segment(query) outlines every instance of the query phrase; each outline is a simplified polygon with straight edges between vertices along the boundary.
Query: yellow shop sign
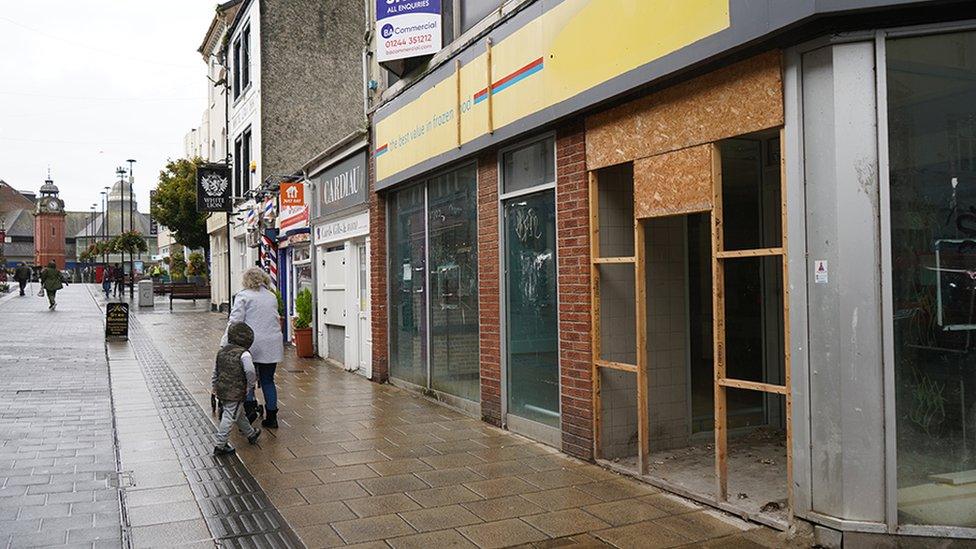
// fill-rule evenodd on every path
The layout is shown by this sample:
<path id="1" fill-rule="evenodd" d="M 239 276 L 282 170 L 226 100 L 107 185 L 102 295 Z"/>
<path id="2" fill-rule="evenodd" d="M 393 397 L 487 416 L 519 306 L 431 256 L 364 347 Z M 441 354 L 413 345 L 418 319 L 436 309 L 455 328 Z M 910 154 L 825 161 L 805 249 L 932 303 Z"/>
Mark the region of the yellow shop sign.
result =
<path id="1" fill-rule="evenodd" d="M 564 0 L 505 37 L 465 64 L 457 63 L 454 70 L 415 99 L 374 123 L 376 179 L 380 181 L 507 125 L 576 96 L 592 88 L 729 27 L 729 0 Z"/>

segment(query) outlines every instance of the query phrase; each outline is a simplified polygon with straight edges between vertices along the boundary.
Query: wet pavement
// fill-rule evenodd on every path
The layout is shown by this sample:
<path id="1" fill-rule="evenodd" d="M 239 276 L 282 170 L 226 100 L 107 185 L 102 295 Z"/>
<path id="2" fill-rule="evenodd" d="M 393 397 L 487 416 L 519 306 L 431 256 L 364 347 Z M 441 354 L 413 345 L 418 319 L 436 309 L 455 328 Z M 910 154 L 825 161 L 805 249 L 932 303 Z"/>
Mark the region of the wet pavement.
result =
<path id="1" fill-rule="evenodd" d="M 22 535 L 54 535 L 52 529 L 39 530 L 44 520 L 84 514 L 91 522 L 79 530 L 96 533 L 110 518 L 116 537 L 98 543 L 144 546 L 163 545 L 266 547 L 503 547 L 510 546 L 561 547 L 786 547 L 778 533 L 701 506 L 491 426 L 396 387 L 376 384 L 317 360 L 297 359 L 291 351 L 277 370 L 281 428 L 267 431 L 254 447 L 235 433 L 231 442 L 239 449 L 236 458 L 211 458 L 213 426 L 209 400 L 209 374 L 227 316 L 210 312 L 206 303 L 177 302 L 170 313 L 167 301 L 135 312 L 129 341 L 108 344 L 109 370 L 105 368 L 100 313 L 84 288 L 72 286 L 62 298 L 66 303 L 50 316 L 38 298 L 0 301 L 0 367 L 22 376 L 2 389 L 3 446 L 0 452 L 0 534 L 18 546 L 27 545 Z M 63 475 L 85 473 L 97 463 L 114 473 L 116 464 L 108 383 L 110 370 L 115 405 L 124 515 L 118 515 L 118 493 L 104 477 L 100 489 L 87 476 L 56 479 L 39 460 L 51 445 L 85 459 Z M 64 496 L 27 499 L 32 476 L 91 498 L 83 503 L 59 503 Z M 61 364 L 65 337 L 85 349 L 69 369 L 85 368 L 83 379 L 75 379 L 48 363 Z M 75 414 L 69 419 L 43 419 L 85 429 L 59 428 L 35 441 L 37 416 L 52 411 Z M 61 391 L 48 400 L 16 394 L 16 390 L 57 387 L 70 382 L 62 391 L 84 390 L 65 406 Z M 26 342 L 11 334 L 13 325 L 38 326 Z M 65 530 L 60 543 L 72 541 L 72 522 L 52 522 Z M 115 515 L 96 506 L 107 498 L 115 504 Z"/>
<path id="2" fill-rule="evenodd" d="M 58 308 L 49 312 L 46 297 L 9 295 L 0 298 L 0 466 L 0 546 L 23 547 L 37 546 L 118 547 L 122 544 L 120 511 L 109 375 L 103 341 L 101 311 L 84 287 L 72 286 L 58 294 Z"/>

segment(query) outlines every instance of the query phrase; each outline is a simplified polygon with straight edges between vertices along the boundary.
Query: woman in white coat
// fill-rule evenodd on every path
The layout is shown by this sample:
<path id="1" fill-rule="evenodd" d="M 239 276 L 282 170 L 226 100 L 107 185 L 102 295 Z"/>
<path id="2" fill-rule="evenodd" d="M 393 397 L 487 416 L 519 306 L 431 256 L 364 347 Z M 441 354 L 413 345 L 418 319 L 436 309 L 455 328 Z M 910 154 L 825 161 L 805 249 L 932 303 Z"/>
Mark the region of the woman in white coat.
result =
<path id="1" fill-rule="evenodd" d="M 254 331 L 254 340 L 250 350 L 257 372 L 259 381 L 265 401 L 266 417 L 262 422 L 262 427 L 277 428 L 277 396 L 274 375 L 277 363 L 283 359 L 283 339 L 278 311 L 278 299 L 270 288 L 270 278 L 261 268 L 253 267 L 243 272 L 242 283 L 243 290 L 236 294 L 228 322 L 228 326 L 237 322 L 244 322 Z M 226 344 L 227 336 L 226 331 L 221 346 Z"/>

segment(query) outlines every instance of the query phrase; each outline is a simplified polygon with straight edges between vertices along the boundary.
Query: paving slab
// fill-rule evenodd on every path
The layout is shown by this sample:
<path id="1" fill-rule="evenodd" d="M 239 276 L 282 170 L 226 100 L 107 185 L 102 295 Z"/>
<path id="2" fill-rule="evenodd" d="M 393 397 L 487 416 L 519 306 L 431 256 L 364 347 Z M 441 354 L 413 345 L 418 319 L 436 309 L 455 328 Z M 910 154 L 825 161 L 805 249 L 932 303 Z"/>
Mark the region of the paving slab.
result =
<path id="1" fill-rule="evenodd" d="M 417 532 L 398 515 L 390 514 L 373 517 L 363 518 L 346 521 L 336 522 L 332 526 L 347 543 L 353 543 L 386 539 Z"/>
<path id="2" fill-rule="evenodd" d="M 230 482 L 219 467 L 204 468 L 194 495 L 203 490 L 211 500 L 233 486 L 258 491 L 305 546 L 378 548 L 425 547 L 636 547 L 702 543 L 753 543 L 757 537 L 707 521 L 701 506 L 610 471 L 562 454 L 558 450 L 493 427 L 395 386 L 378 384 L 317 359 L 298 359 L 290 348 L 275 374 L 279 401 L 278 430 L 266 430 L 258 446 L 239 445 L 238 457 L 251 480 Z M 226 323 L 226 315 L 208 312 L 207 307 L 178 304 L 180 310 L 170 313 L 167 307 L 137 311 L 141 333 L 164 360 L 184 393 L 178 399 L 187 417 L 202 413 L 209 418 L 209 377 L 217 347 Z M 138 432 L 138 418 L 153 419 L 152 411 L 128 401 L 132 421 L 126 425 L 127 431 Z M 176 460 L 186 464 L 186 448 L 178 446 Z M 157 425 L 144 431 L 158 437 L 162 433 Z M 664 525 L 659 520 L 693 514 Z M 178 428 L 185 429 L 193 422 L 180 418 Z M 701 521 L 703 531 L 690 532 Z M 645 534 L 647 528 L 657 529 L 654 535 Z"/>
<path id="3" fill-rule="evenodd" d="M 398 514 L 419 532 L 425 532 L 481 523 L 481 519 L 460 505 L 450 505 L 448 506 L 404 512 Z"/>
<path id="4" fill-rule="evenodd" d="M 463 527 L 458 529 L 459 532 L 478 546 L 484 549 L 507 547 L 539 541 L 547 539 L 547 535 L 518 519 L 505 520 Z"/>
<path id="5" fill-rule="evenodd" d="M 426 549 L 434 547 L 448 549 L 474 549 L 479 547 L 455 530 L 441 530 L 441 531 L 418 534 L 390 539 L 386 541 L 395 549 Z"/>
<path id="6" fill-rule="evenodd" d="M 95 529 L 95 513 L 105 508 L 119 511 L 119 498 L 110 375 L 105 353 L 101 309 L 83 286 L 71 285 L 57 293 L 58 309 L 49 311 L 46 299 L 32 294 L 21 297 L 15 294 L 0 297 L 0 318 L 5 326 L 17 328 L 0 330 L 0 441 L 0 487 L 0 546 L 51 546 L 88 542 L 95 538 L 116 547 L 122 543 L 121 521 Z"/>

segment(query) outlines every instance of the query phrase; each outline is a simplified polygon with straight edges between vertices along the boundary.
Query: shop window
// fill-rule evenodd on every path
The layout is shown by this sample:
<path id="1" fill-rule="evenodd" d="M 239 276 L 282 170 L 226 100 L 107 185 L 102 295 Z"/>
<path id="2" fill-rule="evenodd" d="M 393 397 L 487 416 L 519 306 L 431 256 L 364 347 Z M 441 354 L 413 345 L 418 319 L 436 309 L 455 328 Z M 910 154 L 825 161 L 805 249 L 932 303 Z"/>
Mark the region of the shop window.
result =
<path id="1" fill-rule="evenodd" d="M 455 12 L 460 10 L 455 10 L 455 3 L 461 0 L 443 0 L 441 7 L 442 39 L 442 44 L 450 44 L 456 37 L 459 33 L 455 34 Z"/>
<path id="2" fill-rule="evenodd" d="M 548 427 L 558 428 L 560 419 L 559 384 L 557 263 L 554 138 L 548 137 L 502 152 L 500 161 L 503 220 L 504 301 L 508 410 L 510 415 Z"/>
<path id="3" fill-rule="evenodd" d="M 426 304 L 426 217 L 424 213 L 425 186 L 417 185 L 391 194 L 389 204 L 390 285 L 389 290 L 390 312 L 390 328 L 391 376 L 421 386 L 426 386 L 427 325 Z"/>
<path id="4" fill-rule="evenodd" d="M 558 321 L 557 271 L 556 264 L 556 224 L 554 191 L 548 190 L 522 197 L 511 199 L 504 203 L 505 275 L 509 414 L 558 428 L 559 422 Z"/>
<path id="5" fill-rule="evenodd" d="M 391 374 L 397 378 L 471 401 L 480 401 L 477 258 L 477 208 L 476 167 L 472 164 L 437 176 L 422 184 L 392 194 L 390 203 L 391 281 L 391 337 L 393 354 Z"/>
<path id="6" fill-rule="evenodd" d="M 462 33 L 472 28 L 479 23 L 495 10 L 503 3 L 502 0 L 463 0 L 461 3 L 461 23 Z"/>
<path id="7" fill-rule="evenodd" d="M 976 527 L 976 458 L 976 361 L 976 277 L 976 146 L 976 79 L 976 31 L 893 39 L 886 42 L 891 242 L 897 466 L 897 501 L 900 524 Z"/>
<path id="8" fill-rule="evenodd" d="M 763 139 L 742 137 L 722 141 L 720 145 L 723 169 L 722 178 L 722 195 L 724 227 L 724 249 L 729 250 L 759 249 L 780 247 L 782 238 L 779 142 L 779 137 Z"/>
<path id="9" fill-rule="evenodd" d="M 504 0 L 443 0 L 441 7 L 444 44 L 448 44 L 459 37 L 479 23 L 503 4 Z"/>
<path id="10" fill-rule="evenodd" d="M 431 374 L 432 388 L 473 401 L 479 400 L 480 392 L 478 349 L 477 280 L 477 207 L 475 166 L 471 166 L 433 178 L 428 185 L 428 216 L 431 301 L 430 319 L 431 323 Z"/>
<path id="11" fill-rule="evenodd" d="M 506 152 L 502 156 L 502 171 L 503 193 L 507 194 L 542 185 L 555 183 L 554 138 L 547 138 L 523 147 Z"/>

